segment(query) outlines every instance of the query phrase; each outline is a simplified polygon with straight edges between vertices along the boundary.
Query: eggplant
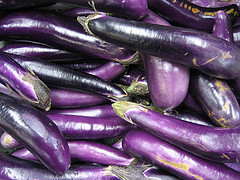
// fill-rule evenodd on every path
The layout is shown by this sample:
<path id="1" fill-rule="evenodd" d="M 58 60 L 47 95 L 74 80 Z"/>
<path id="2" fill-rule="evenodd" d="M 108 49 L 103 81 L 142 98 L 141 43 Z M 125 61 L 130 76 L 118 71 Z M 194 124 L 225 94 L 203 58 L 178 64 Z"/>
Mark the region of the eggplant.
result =
<path id="1" fill-rule="evenodd" d="M 80 6 L 83 7 L 89 8 L 92 6 L 96 7 L 96 9 L 107 12 L 107 13 L 111 13 L 117 16 L 127 18 L 134 19 L 138 20 L 144 17 L 147 13 L 148 8 L 148 4 L 147 0 L 130 0 L 126 1 L 118 0 L 113 0 L 115 1 L 110 0 L 104 1 L 100 0 L 96 0 L 92 1 L 92 4 L 89 3 L 89 0 L 80 0 L 82 1 L 76 0 L 57 0 L 57 2 L 67 3 L 67 4 Z"/>
<path id="2" fill-rule="evenodd" d="M 93 162 L 96 163 L 104 165 L 123 166 L 129 166 L 134 160 L 134 158 L 120 150 L 118 150 L 112 147 L 102 144 L 98 142 L 84 141 L 76 140 L 78 141 L 68 141 L 68 144 L 72 160 L 77 161 Z M 38 161 L 38 159 L 29 151 L 25 148 L 23 148 L 17 150 L 12 153 L 11 154 L 11 155 L 27 160 Z"/>
<path id="3" fill-rule="evenodd" d="M 150 9 L 157 13 L 166 19 L 171 23 L 176 25 L 193 29 L 197 29 L 202 31 L 211 32 L 214 24 L 214 20 L 216 13 L 220 10 L 222 10 L 226 12 L 230 17 L 233 23 L 236 20 L 239 15 L 239 9 L 237 5 L 235 4 L 227 5 L 223 7 L 216 7 L 212 8 L 202 7 L 192 3 L 186 0 L 173 0 L 175 1 L 169 0 L 148 0 L 148 4 Z"/>
<path id="4" fill-rule="evenodd" d="M 189 122 L 183 121 L 179 119 L 156 112 L 138 104 L 130 102 L 120 102 L 115 103 L 112 105 L 116 113 L 121 117 L 132 124 L 136 125 L 142 129 L 160 138 L 185 150 L 190 152 L 205 159 L 218 162 L 238 162 L 240 157 L 240 126 L 236 127 L 229 128 L 217 127 L 210 127 Z"/>
<path id="5" fill-rule="evenodd" d="M 22 146 L 18 141 L 17 141 L 10 135 L 6 132 L 2 132 L 4 133 L 1 135 L 0 143 L 1 141 L 1 146 L 3 146 L 5 148 L 9 149 L 18 148 Z"/>
<path id="6" fill-rule="evenodd" d="M 67 171 L 70 166 L 70 154 L 68 145 L 63 135 L 55 124 L 45 115 L 35 108 L 25 102 L 21 101 L 0 92 L 0 127 L 9 134 L 13 137 L 21 144 L 34 154 L 40 161 L 44 165 L 52 172 L 57 175 L 62 175 Z"/>
<path id="7" fill-rule="evenodd" d="M 64 114 L 73 115 L 89 117 L 103 118 L 106 117 L 115 117 L 117 116 L 115 112 L 110 104 L 105 104 L 103 105 L 94 106 L 84 107 L 77 108 L 59 109 L 52 109 L 49 111 L 44 113 L 48 115 L 51 114 Z"/>
<path id="8" fill-rule="evenodd" d="M 80 62 L 60 63 L 60 65 L 66 68 L 75 70 L 86 71 L 92 70 L 104 65 L 104 62 L 98 61 L 100 62 L 97 62 L 98 60 L 90 62 L 84 62 L 86 61 Z"/>
<path id="9" fill-rule="evenodd" d="M 149 93 L 148 83 L 145 75 L 141 75 L 143 76 L 139 76 L 135 78 L 132 82 L 128 88 L 127 86 L 126 92 L 127 90 L 128 94 L 140 95 L 144 95 Z M 144 59 L 143 57 L 142 59 Z"/>
<path id="10" fill-rule="evenodd" d="M 0 51 L 0 82 L 5 86 L 10 89 L 11 92 L 13 92 L 22 99 L 27 102 L 31 104 L 47 111 L 51 108 L 50 90 L 49 89 L 46 84 L 37 77 L 31 70 L 27 70 L 17 63 L 10 57 L 4 53 Z"/>
<path id="11" fill-rule="evenodd" d="M 145 73 L 147 80 L 148 87 L 151 99 L 154 105 L 166 111 L 173 109 L 182 103 L 186 96 L 188 91 L 190 76 L 190 71 L 188 66 L 184 65 L 174 62 L 168 61 L 168 59 L 152 56 L 145 54 L 141 54 L 142 59 L 144 66 Z M 168 26 L 172 26 L 166 22 L 160 17 L 153 12 L 149 11 L 148 15 L 144 17 L 143 22 Z"/>
<path id="12" fill-rule="evenodd" d="M 15 1 L 9 0 L 11 1 L 7 0 L 2 0 L 0 5 L 0 9 L 3 10 L 19 9 L 26 8 L 34 8 L 47 6 L 51 5 L 55 3 L 55 0 L 40 0 L 36 1 L 32 0 L 13 0 Z"/>
<path id="13" fill-rule="evenodd" d="M 0 39 L 4 40 L 15 39 L 22 39 L 34 41 L 42 43 L 60 49 L 76 53 L 80 53 L 85 54 L 91 56 L 99 57 L 104 59 L 113 60 L 124 63 L 133 63 L 139 60 L 139 56 L 138 52 L 132 51 L 98 39 L 85 33 L 83 29 L 77 21 L 60 13 L 44 10 L 31 10 L 33 11 L 16 12 L 8 14 L 0 18 Z"/>
<path id="14" fill-rule="evenodd" d="M 189 66 L 190 67 L 219 78 L 230 79 L 240 76 L 240 65 L 238 57 L 240 56 L 240 49 L 232 43 L 226 41 L 220 38 L 208 33 L 192 29 L 172 26 L 164 26 L 129 20 L 103 15 L 95 15 L 97 16 L 85 18 L 78 18 L 79 22 L 88 29 L 89 33 L 93 34 L 98 37 L 109 42 L 131 49 L 140 51 L 139 52 L 151 55 L 158 56 L 167 60 L 172 61 Z"/>
<path id="15" fill-rule="evenodd" d="M 86 16 L 95 14 L 95 10 L 86 8 L 78 7 L 73 7 L 75 8 L 71 8 L 66 10 L 61 11 L 61 13 L 67 16 L 75 19 L 79 16 Z M 108 13 L 104 12 L 98 11 L 99 14 L 106 14 Z"/>
<path id="16" fill-rule="evenodd" d="M 213 0 L 188 0 L 191 2 L 200 6 L 205 7 L 222 7 L 228 5 L 235 4 L 239 6 L 240 4 L 238 0 L 229 1 Z"/>
<path id="17" fill-rule="evenodd" d="M 12 54 L 7 54 L 23 67 L 27 69 L 31 69 L 35 73 L 36 73 L 39 78 L 48 85 L 54 87 L 64 89 L 94 93 L 94 94 L 102 96 L 110 100 L 114 101 L 118 99 L 125 98 L 129 98 L 126 92 L 118 86 L 110 82 L 108 82 L 96 76 L 83 72 L 71 70 L 52 63 L 35 58 L 25 56 L 21 56 Z"/>
<path id="18" fill-rule="evenodd" d="M 177 147 L 165 141 L 160 139 L 155 136 L 141 130 L 135 130 L 130 132 L 124 137 L 123 142 L 123 149 L 128 153 L 138 159 L 142 159 L 167 171 L 185 180 L 201 180 L 206 179 L 210 180 L 213 179 L 224 180 L 228 179 L 235 180 L 239 179 L 240 173 L 230 168 L 223 164 L 210 161 L 200 158 Z"/>

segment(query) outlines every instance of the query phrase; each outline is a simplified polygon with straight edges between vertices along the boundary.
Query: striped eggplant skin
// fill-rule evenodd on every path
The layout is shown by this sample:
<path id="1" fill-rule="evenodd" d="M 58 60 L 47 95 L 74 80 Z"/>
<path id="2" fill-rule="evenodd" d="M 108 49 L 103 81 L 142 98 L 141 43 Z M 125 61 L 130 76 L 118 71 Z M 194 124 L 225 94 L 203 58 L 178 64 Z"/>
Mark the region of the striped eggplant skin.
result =
<path id="1" fill-rule="evenodd" d="M 89 32 L 100 38 L 109 42 L 114 43 L 127 48 L 137 50 L 142 53 L 161 57 L 171 61 L 186 65 L 194 69 L 196 69 L 213 76 L 225 79 L 232 79 L 240 75 L 240 65 L 238 57 L 240 56 L 240 49 L 232 43 L 226 41 L 211 34 L 193 29 L 173 26 L 164 26 L 129 20 L 103 15 L 97 15 L 94 17 L 90 17 L 88 20 L 79 18 L 80 23 L 88 28 Z"/>
<path id="2" fill-rule="evenodd" d="M 182 179 L 187 180 L 210 180 L 214 179 L 223 180 L 228 179 L 235 180 L 239 179 L 240 173 L 228 167 L 223 164 L 210 161 L 198 157 L 179 148 L 144 131 L 140 130 L 135 130 L 130 132 L 124 137 L 123 142 L 123 149 L 128 153 L 138 159 L 142 159 L 155 165 L 177 176 Z"/>
<path id="3" fill-rule="evenodd" d="M 102 105 L 92 106 L 87 107 L 73 108 L 54 109 L 52 109 L 44 114 L 50 115 L 48 114 L 62 114 L 73 115 L 89 117 L 103 118 L 106 117 L 115 117 L 117 116 L 115 112 L 110 104 L 106 104 Z"/>
<path id="4" fill-rule="evenodd" d="M 115 137 L 122 137 L 128 132 L 136 128 L 135 126 L 128 123 L 122 119 L 117 116 L 115 117 L 96 118 L 90 117 L 72 115 L 62 114 L 47 114 L 47 118 L 48 117 L 56 124 L 59 129 L 67 139 L 101 139 Z"/>
<path id="5" fill-rule="evenodd" d="M 149 8 L 156 12 L 173 24 L 180 26 L 189 28 L 193 29 L 197 29 L 203 31 L 211 32 L 214 24 L 214 19 L 217 11 L 222 10 L 226 12 L 231 17 L 232 23 L 236 20 L 239 15 L 239 10 L 237 5 L 233 4 L 226 6 L 222 7 L 208 8 L 199 6 L 190 2 L 186 0 L 149 0 L 148 2 Z"/>
<path id="6" fill-rule="evenodd" d="M 133 162 L 134 158 L 122 151 L 106 145 L 102 144 L 98 142 L 84 141 L 76 140 L 78 141 L 68 141 L 68 144 L 72 160 L 77 161 L 91 162 L 100 164 L 105 165 L 124 166 L 128 166 Z M 35 161 L 39 160 L 29 151 L 25 148 L 21 148 L 23 149 L 18 149 L 12 153 L 10 154 L 12 155 L 19 158 L 27 160 Z"/>
<path id="7" fill-rule="evenodd" d="M 142 59 L 144 66 L 145 73 L 147 80 L 148 88 L 150 95 L 151 99 L 155 106 L 160 108 L 166 111 L 173 109 L 182 103 L 186 96 L 188 91 L 190 76 L 190 72 L 189 67 L 178 63 L 169 61 L 166 59 L 146 54 L 141 54 Z M 154 13 L 149 11 L 148 15 L 143 18 L 142 21 L 143 22 L 168 26 L 172 26 L 162 18 Z"/>
<path id="8" fill-rule="evenodd" d="M 76 165 L 72 165 L 66 173 L 60 176 L 56 176 L 43 166 L 41 164 L 25 160 L 0 152 L 0 161 L 1 165 L 0 170 L 1 170 L 0 179 L 9 180 L 14 180 L 12 179 L 20 180 L 27 179 L 32 180 L 36 179 L 41 180 L 67 180 L 65 179 L 77 180 L 81 179 L 82 180 L 96 179 L 103 180 L 120 180 L 117 176 L 111 173 L 111 167 L 105 166 L 92 166 Z"/>
<path id="9" fill-rule="evenodd" d="M 9 91 L 15 92 L 20 98 L 29 103 L 42 109 L 49 110 L 51 106 L 50 91 L 46 84 L 42 81 L 31 71 L 26 70 L 22 66 L 17 63 L 10 57 L 4 53 L 0 51 L 0 82 L 5 86 L 11 90 Z"/>
<path id="10" fill-rule="evenodd" d="M 205 113 L 217 126 L 226 127 L 232 127 L 240 125 L 240 107 L 236 97 L 229 86 L 226 81 L 212 77 L 197 71 L 192 71 L 191 74 L 190 86 L 189 89 L 192 95 L 194 95 L 203 108 Z"/>
<path id="11" fill-rule="evenodd" d="M 28 104 L 22 101 L 16 99 L 7 95 L 0 93 L 0 125 L 2 129 L 8 133 L 13 137 L 21 144 L 34 154 L 46 167 L 56 175 L 60 175 L 64 173 L 69 169 L 70 165 L 70 155 L 69 148 L 65 139 L 60 131 L 56 125 L 45 115 L 35 108 Z"/>
<path id="12" fill-rule="evenodd" d="M 232 25 L 231 20 L 228 14 L 224 11 L 221 10 L 216 13 L 215 18 L 212 34 L 225 40 L 231 42 L 233 42 Z"/>
<path id="13" fill-rule="evenodd" d="M 147 0 L 129 0 L 125 1 L 119 0 L 95 0 L 90 3 L 89 2 L 91 1 L 87 0 L 80 0 L 82 1 L 76 0 L 57 0 L 57 2 L 67 3 L 68 4 L 75 5 L 88 8 L 92 7 L 90 5 L 92 2 L 93 4 L 97 10 L 103 11 L 109 13 L 111 13 L 117 16 L 130 19 L 134 19 L 138 20 L 142 18 L 147 14 L 148 8 L 148 4 Z"/>
<path id="14" fill-rule="evenodd" d="M 55 2 L 55 0 L 40 0 L 36 1 L 32 0 L 13 0 L 15 1 L 9 0 L 11 1 L 7 0 L 2 0 L 0 5 L 0 9 L 3 10 L 17 9 L 24 8 L 35 8 L 44 6 L 48 6 L 54 4 Z"/>
<path id="15" fill-rule="evenodd" d="M 126 92 L 121 88 L 115 84 L 104 80 L 99 77 L 80 71 L 76 71 L 62 67 L 59 65 L 45 61 L 41 59 L 24 56 L 22 56 L 11 54 L 7 54 L 12 58 L 24 68 L 29 69 L 36 73 L 39 78 L 48 85 L 56 88 L 67 89 L 77 91 L 89 92 L 98 95 L 102 96 L 110 100 L 114 101 L 118 99 L 125 98 L 129 98 Z"/>
<path id="16" fill-rule="evenodd" d="M 240 127 L 227 128 L 219 127 L 211 127 L 188 122 L 169 116 L 154 111 L 135 103 L 129 102 L 118 102 L 113 104 L 113 107 L 117 114 L 129 122 L 136 125 L 142 129 L 162 139 L 196 155 L 208 160 L 218 162 L 239 162 L 240 154 Z"/>
<path id="17" fill-rule="evenodd" d="M 46 44 L 56 48 L 76 53 L 80 53 L 105 59 L 118 61 L 124 63 L 131 63 L 135 62 L 139 60 L 139 54 L 135 51 L 129 50 L 123 47 L 117 46 L 99 39 L 93 36 L 86 34 L 82 27 L 81 27 L 77 21 L 60 13 L 44 10 L 34 10 L 30 11 L 18 12 L 11 13 L 1 17 L 0 26 L 0 39 L 5 40 L 14 39 L 18 39 L 29 40 L 38 42 Z"/>

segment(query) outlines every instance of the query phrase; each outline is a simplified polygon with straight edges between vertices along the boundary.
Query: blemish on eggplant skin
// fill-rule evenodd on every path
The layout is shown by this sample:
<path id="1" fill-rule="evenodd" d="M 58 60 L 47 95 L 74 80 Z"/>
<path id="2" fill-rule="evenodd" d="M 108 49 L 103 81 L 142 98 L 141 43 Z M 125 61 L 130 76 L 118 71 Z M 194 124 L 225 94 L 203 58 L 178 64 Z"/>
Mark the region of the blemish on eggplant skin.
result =
<path id="1" fill-rule="evenodd" d="M 176 0 L 172 0 L 172 3 L 176 3 L 178 1 Z"/>
<path id="2" fill-rule="evenodd" d="M 201 64 L 198 64 L 197 62 L 197 58 L 193 58 L 193 60 L 192 61 L 195 66 L 200 66 L 205 65 L 215 60 L 218 56 L 214 57 Z"/>
<path id="3" fill-rule="evenodd" d="M 189 6 L 186 4 L 185 3 L 184 8 L 187 8 Z"/>
<path id="4" fill-rule="evenodd" d="M 234 9 L 232 8 L 229 10 L 225 12 L 228 14 L 230 14 L 234 12 Z"/>
<path id="5" fill-rule="evenodd" d="M 223 153 L 221 157 L 223 158 L 227 158 L 229 161 L 230 159 L 227 155 Z"/>
<path id="6" fill-rule="evenodd" d="M 221 91 L 225 91 L 229 90 L 229 87 L 224 87 L 222 83 L 224 81 L 218 80 L 216 80 L 216 84 L 218 88 L 219 86 Z"/>
<path id="7" fill-rule="evenodd" d="M 223 127 L 234 127 L 230 125 L 227 124 L 229 124 L 225 118 L 221 118 L 219 119 L 216 117 L 213 118 L 217 121 L 215 122 L 217 122 Z"/>
<path id="8" fill-rule="evenodd" d="M 222 106 L 222 111 L 225 111 L 227 108 L 228 110 L 228 108 L 230 104 L 230 102 L 226 102 L 228 103 L 224 103 L 226 104 Z"/>
<path id="9" fill-rule="evenodd" d="M 188 8 L 189 12 L 191 10 L 191 6 L 189 6 Z"/>
<path id="10" fill-rule="evenodd" d="M 200 12 L 200 10 L 196 8 L 192 8 L 192 12 L 195 14 L 199 12 Z"/>
<path id="11" fill-rule="evenodd" d="M 183 6 L 183 2 L 181 2 L 180 5 L 181 8 Z"/>
<path id="12" fill-rule="evenodd" d="M 186 164 L 182 163 L 173 162 L 166 160 L 162 159 L 161 157 L 157 157 L 157 160 L 162 163 L 173 167 L 179 169 L 183 170 L 184 171 L 188 174 L 196 178 L 196 179 L 203 180 L 203 178 L 197 175 L 190 173 L 189 170 L 190 166 Z"/>
<path id="13" fill-rule="evenodd" d="M 216 14 L 216 12 L 204 12 L 204 15 L 209 16 L 213 16 L 213 18 Z"/>

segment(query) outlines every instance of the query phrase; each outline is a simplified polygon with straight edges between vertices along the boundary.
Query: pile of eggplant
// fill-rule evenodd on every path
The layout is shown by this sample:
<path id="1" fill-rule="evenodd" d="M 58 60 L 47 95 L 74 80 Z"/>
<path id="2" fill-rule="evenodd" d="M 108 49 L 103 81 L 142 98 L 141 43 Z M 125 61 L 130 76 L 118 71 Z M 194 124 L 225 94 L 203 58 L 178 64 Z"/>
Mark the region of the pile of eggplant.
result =
<path id="1" fill-rule="evenodd" d="M 176 180 L 240 180 L 240 174 L 240 16 L 240 2 L 185 0 L 78 0 L 17 0 L 13 1 L 1 0 L 0 5 L 0 118 L 0 179 L 19 180 L 31 179 L 48 180 L 111 180 L 143 180 L 147 179 Z"/>

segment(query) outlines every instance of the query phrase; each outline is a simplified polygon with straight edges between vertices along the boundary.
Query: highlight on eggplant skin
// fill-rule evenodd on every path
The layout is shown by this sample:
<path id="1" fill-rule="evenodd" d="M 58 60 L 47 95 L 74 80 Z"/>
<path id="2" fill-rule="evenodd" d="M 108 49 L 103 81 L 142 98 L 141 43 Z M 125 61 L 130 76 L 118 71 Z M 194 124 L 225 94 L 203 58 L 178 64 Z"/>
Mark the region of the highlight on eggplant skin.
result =
<path id="1" fill-rule="evenodd" d="M 240 65 L 239 61 L 240 53 L 240 49 L 234 44 L 208 33 L 192 29 L 173 26 L 168 27 L 154 24 L 150 24 L 137 21 L 129 20 L 103 15 L 96 15 L 96 16 L 85 19 L 78 18 L 78 20 L 87 30 L 89 34 L 92 34 L 104 40 L 133 50 L 137 50 L 142 53 L 158 56 L 182 64 L 184 64 L 194 69 L 196 69 L 212 76 L 224 79 L 234 79 L 240 75 Z"/>
<path id="2" fill-rule="evenodd" d="M 32 152 L 43 164 L 45 166 L 56 175 L 60 175 L 66 172 L 70 165 L 70 154 L 68 145 L 66 140 L 60 131 L 54 123 L 45 115 L 40 111 L 32 106 L 22 101 L 16 99 L 0 92 L 0 124 L 1 128 L 12 136 L 22 145 Z"/>

